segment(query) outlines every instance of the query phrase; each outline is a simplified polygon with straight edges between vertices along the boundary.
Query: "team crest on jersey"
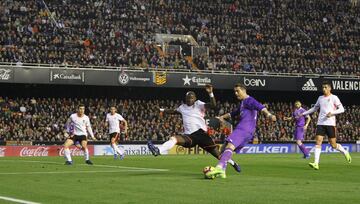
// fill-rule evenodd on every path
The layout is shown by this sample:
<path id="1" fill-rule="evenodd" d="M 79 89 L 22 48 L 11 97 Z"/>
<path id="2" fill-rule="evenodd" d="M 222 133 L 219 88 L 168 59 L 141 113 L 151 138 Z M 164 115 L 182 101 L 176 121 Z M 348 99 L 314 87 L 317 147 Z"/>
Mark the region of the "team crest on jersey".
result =
<path id="1" fill-rule="evenodd" d="M 162 85 L 166 83 L 167 81 L 167 76 L 166 72 L 153 72 L 153 82 L 157 85 Z"/>

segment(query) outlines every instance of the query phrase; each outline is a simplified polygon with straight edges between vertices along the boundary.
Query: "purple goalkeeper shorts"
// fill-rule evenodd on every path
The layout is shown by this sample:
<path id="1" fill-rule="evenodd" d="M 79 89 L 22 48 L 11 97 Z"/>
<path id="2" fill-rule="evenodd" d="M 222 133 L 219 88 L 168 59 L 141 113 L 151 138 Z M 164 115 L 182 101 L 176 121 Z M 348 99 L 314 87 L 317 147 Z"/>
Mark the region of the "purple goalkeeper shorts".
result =
<path id="1" fill-rule="evenodd" d="M 294 133 L 294 139 L 297 140 L 302 140 L 300 141 L 304 140 L 304 127 L 296 127 Z"/>
<path id="2" fill-rule="evenodd" d="M 245 146 L 253 137 L 253 133 L 245 130 L 239 129 L 235 129 L 226 139 L 227 142 L 232 143 L 235 147 L 236 148 L 241 148 Z"/>

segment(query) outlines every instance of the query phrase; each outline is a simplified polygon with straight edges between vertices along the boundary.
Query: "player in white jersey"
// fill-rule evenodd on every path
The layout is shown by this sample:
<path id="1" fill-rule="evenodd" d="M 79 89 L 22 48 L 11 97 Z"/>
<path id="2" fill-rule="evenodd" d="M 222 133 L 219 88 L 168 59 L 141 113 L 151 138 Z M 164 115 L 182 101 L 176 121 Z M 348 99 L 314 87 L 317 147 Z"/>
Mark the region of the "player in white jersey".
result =
<path id="1" fill-rule="evenodd" d="M 127 122 L 121 115 L 116 112 L 117 110 L 115 106 L 116 105 L 114 105 L 110 107 L 110 113 L 107 113 L 105 122 L 105 126 L 109 128 L 110 142 L 110 146 L 113 148 L 114 152 L 114 156 L 115 160 L 119 155 L 119 159 L 123 159 L 125 155 L 123 151 L 117 146 L 117 141 L 119 140 L 120 136 L 120 122 L 123 122 L 124 124 L 124 134 L 127 134 L 127 129 L 128 127 Z"/>
<path id="2" fill-rule="evenodd" d="M 333 148 L 341 152 L 345 157 L 348 163 L 351 163 L 351 157 L 348 151 L 343 148 L 341 144 L 336 143 L 336 121 L 335 117 L 336 115 L 344 112 L 344 108 L 337 96 L 331 93 L 331 84 L 328 82 L 323 82 L 322 87 L 323 95 L 319 97 L 314 107 L 313 107 L 307 111 L 303 112 L 300 116 L 305 116 L 310 114 L 320 109 L 317 125 L 316 132 L 316 142 L 314 156 L 315 161 L 313 163 L 309 163 L 309 166 L 317 170 L 319 169 L 319 163 L 320 157 L 323 138 L 324 136 L 328 136 L 329 141 L 332 147 Z"/>
<path id="3" fill-rule="evenodd" d="M 69 148 L 70 146 L 79 142 L 83 151 L 84 151 L 85 160 L 86 164 L 92 165 L 93 163 L 90 161 L 89 156 L 89 152 L 87 146 L 87 136 L 89 132 L 89 134 L 93 140 L 96 140 L 93 133 L 90 122 L 89 117 L 84 114 L 85 110 L 85 106 L 81 104 L 78 106 L 78 110 L 77 113 L 72 114 L 67 121 L 67 127 L 68 127 L 72 126 L 71 131 L 68 130 L 69 135 L 64 144 L 64 153 L 66 161 L 65 164 L 68 165 L 72 165 L 72 161 L 71 154 Z"/>
<path id="4" fill-rule="evenodd" d="M 184 135 L 173 136 L 166 142 L 162 144 L 159 148 L 154 145 L 150 139 L 148 142 L 148 146 L 153 155 L 156 156 L 163 154 L 169 150 L 176 145 L 179 145 L 184 147 L 189 148 L 193 147 L 197 145 L 214 156 L 215 158 L 219 159 L 221 155 L 214 141 L 207 132 L 207 126 L 204 118 L 206 109 L 215 108 L 216 106 L 216 101 L 213 92 L 213 87 L 210 85 L 206 85 L 206 90 L 210 97 L 210 103 L 205 103 L 201 101 L 196 99 L 196 94 L 192 91 L 186 92 L 186 103 L 181 105 L 175 110 L 163 109 L 161 107 L 160 111 L 167 114 L 181 114 L 183 121 Z M 227 161 L 234 167 L 236 171 L 240 172 L 240 166 L 232 160 Z"/>

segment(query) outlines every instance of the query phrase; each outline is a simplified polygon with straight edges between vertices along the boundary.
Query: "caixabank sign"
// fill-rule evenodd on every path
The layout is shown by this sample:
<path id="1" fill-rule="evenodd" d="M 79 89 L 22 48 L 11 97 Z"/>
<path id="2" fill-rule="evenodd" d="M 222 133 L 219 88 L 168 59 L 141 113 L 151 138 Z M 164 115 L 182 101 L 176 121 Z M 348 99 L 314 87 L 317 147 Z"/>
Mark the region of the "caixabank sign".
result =
<path id="1" fill-rule="evenodd" d="M 84 84 L 85 82 L 85 73 L 84 71 L 74 70 L 63 70 L 53 69 L 55 70 L 50 70 L 50 77 L 49 79 L 50 83 L 69 84 Z"/>

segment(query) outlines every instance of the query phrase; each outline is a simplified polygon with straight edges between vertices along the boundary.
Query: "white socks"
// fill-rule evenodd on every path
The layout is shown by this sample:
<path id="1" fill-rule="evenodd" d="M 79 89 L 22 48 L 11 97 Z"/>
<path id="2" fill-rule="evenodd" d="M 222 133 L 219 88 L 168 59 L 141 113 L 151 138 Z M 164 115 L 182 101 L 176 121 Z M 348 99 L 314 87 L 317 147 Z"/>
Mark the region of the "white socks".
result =
<path id="1" fill-rule="evenodd" d="M 72 160 L 70 151 L 67 147 L 65 150 L 64 148 L 64 156 L 66 159 L 66 160 L 71 162 Z"/>
<path id="2" fill-rule="evenodd" d="M 234 165 L 235 162 L 231 159 L 227 161 L 229 164 Z"/>
<path id="3" fill-rule="evenodd" d="M 161 145 L 159 148 L 160 152 L 160 154 L 167 153 L 168 151 L 169 150 L 176 145 L 177 141 L 175 139 L 171 139 Z"/>
<path id="4" fill-rule="evenodd" d="M 87 148 L 84 150 L 84 156 L 85 160 L 89 160 L 89 152 Z"/>
<path id="5" fill-rule="evenodd" d="M 316 145 L 315 148 L 314 155 L 315 159 L 314 163 L 319 164 L 320 157 L 321 151 L 321 145 Z"/>
<path id="6" fill-rule="evenodd" d="M 340 151 L 342 154 L 346 154 L 347 152 L 342 146 L 341 144 L 337 144 L 336 150 Z"/>
<path id="7" fill-rule="evenodd" d="M 114 151 L 114 154 L 122 155 L 125 153 L 121 150 L 120 149 L 117 145 L 118 144 L 115 143 L 111 144 L 111 145 Z"/>

